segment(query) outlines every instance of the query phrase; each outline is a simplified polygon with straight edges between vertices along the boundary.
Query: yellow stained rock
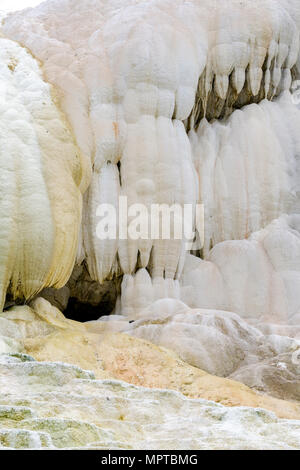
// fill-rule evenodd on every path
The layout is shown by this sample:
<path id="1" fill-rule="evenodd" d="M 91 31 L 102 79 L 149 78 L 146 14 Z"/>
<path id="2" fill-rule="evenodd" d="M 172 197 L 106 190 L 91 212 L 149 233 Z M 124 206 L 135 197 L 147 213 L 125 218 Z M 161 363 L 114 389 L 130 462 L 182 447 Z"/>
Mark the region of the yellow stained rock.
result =
<path id="1" fill-rule="evenodd" d="M 31 328 L 27 325 L 22 341 L 24 351 L 39 361 L 63 361 L 93 371 L 97 379 L 112 378 L 121 380 L 140 386 L 176 390 L 191 398 L 201 398 L 214 401 L 227 406 L 239 406 L 260 407 L 275 412 L 279 418 L 300 419 L 300 405 L 268 396 L 259 394 L 239 382 L 211 375 L 180 360 L 175 353 L 146 341 L 120 333 L 107 333 L 107 325 L 103 324 L 103 333 L 97 324 L 97 333 L 92 333 L 93 325 L 84 324 L 66 319 L 60 311 L 49 304 L 46 300 L 40 298 L 33 302 L 31 311 L 26 307 L 22 315 L 18 313 L 18 325 L 25 320 L 25 316 L 29 313 L 27 323 L 32 325 Z M 16 314 L 12 311 L 2 314 L 8 322 L 15 323 Z M 35 319 L 31 319 L 34 311 Z M 35 323 L 39 328 L 34 327 Z"/>

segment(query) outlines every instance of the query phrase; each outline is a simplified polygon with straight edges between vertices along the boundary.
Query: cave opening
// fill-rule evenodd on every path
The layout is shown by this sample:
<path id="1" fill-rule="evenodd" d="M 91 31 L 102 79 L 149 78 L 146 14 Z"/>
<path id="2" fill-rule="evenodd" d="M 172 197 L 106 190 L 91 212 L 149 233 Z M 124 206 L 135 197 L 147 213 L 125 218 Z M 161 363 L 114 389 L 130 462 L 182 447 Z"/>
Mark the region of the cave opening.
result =
<path id="1" fill-rule="evenodd" d="M 97 281 L 93 281 L 84 262 L 80 265 L 76 265 L 68 282 L 64 287 L 60 289 L 48 288 L 44 289 L 39 295 L 47 300 L 54 306 L 60 310 L 64 315 L 68 319 L 80 322 L 96 321 L 101 317 L 109 315 L 114 312 L 117 300 L 121 293 L 121 288 L 122 276 L 114 276 L 110 279 L 103 281 L 101 284 Z"/>
<path id="2" fill-rule="evenodd" d="M 102 316 L 110 315 L 114 309 L 115 303 L 109 300 L 105 301 L 105 299 L 96 305 L 86 302 L 82 302 L 74 297 L 70 297 L 66 308 L 63 312 L 64 316 L 69 319 L 79 322 L 83 322 L 94 321 L 98 320 Z"/>

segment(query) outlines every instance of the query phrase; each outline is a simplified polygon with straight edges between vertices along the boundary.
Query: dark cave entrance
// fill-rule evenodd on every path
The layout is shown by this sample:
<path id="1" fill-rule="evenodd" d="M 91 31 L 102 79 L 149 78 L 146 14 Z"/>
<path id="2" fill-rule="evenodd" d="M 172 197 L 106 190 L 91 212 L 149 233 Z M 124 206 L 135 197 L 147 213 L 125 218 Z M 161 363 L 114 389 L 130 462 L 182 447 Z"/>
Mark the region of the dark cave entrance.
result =
<path id="1" fill-rule="evenodd" d="M 70 297 L 66 308 L 63 312 L 66 318 L 76 321 L 81 322 L 93 321 L 98 319 L 103 316 L 110 315 L 114 308 L 115 304 L 110 301 L 105 301 L 101 302 L 97 305 L 93 305 L 87 302 L 81 302 L 74 297 Z"/>
<path id="2" fill-rule="evenodd" d="M 48 301 L 69 319 L 80 322 L 96 321 L 101 317 L 110 315 L 114 312 L 117 300 L 121 293 L 121 289 L 122 275 L 116 276 L 109 280 L 106 280 L 101 284 L 97 281 L 92 280 L 84 263 L 79 266 L 75 266 L 71 277 L 66 285 L 60 289 L 50 288 L 43 289 L 36 297 L 42 297 Z M 19 305 L 31 304 L 23 298 L 17 298 L 16 300 L 8 290 L 6 297 L 4 310 L 9 310 Z"/>
<path id="3" fill-rule="evenodd" d="M 38 295 L 43 297 L 62 312 L 66 318 L 80 322 L 96 321 L 101 317 L 109 315 L 113 313 L 116 305 L 117 300 L 121 292 L 121 286 L 122 276 L 115 276 L 110 280 L 106 280 L 101 284 L 97 281 L 92 280 L 84 262 L 82 265 L 75 267 L 71 276 L 67 284 L 62 289 L 46 288 Z"/>

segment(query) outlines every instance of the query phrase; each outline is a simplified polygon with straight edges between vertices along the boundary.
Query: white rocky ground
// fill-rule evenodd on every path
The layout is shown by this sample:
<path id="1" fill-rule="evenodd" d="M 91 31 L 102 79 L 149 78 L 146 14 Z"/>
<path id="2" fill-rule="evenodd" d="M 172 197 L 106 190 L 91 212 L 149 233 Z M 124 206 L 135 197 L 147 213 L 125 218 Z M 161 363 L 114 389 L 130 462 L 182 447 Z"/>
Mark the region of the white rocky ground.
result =
<path id="1" fill-rule="evenodd" d="M 142 449 L 300 449 L 300 421 L 279 419 L 272 413 L 265 410 L 245 407 L 228 408 L 211 401 L 188 399 L 179 393 L 168 390 L 148 389 L 113 380 L 95 380 L 93 373 L 65 363 L 49 362 L 36 362 L 29 355 L 8 355 L 2 354 L 0 360 L 0 448 L 51 448 Z"/>
<path id="2" fill-rule="evenodd" d="M 118 333 L 110 334 L 108 327 L 118 326 L 112 322 L 94 322 L 83 324 L 68 320 L 56 309 L 43 299 L 38 299 L 30 307 L 19 307 L 5 312 L 0 315 L 0 419 L 0 444 L 5 448 L 124 448 L 147 449 L 296 449 L 300 447 L 300 407 L 297 403 L 280 400 L 255 393 L 240 383 L 210 375 L 181 361 L 174 353 L 137 338 Z M 142 322 L 137 322 L 136 331 L 144 327 Z M 292 391 L 297 386 L 291 381 Z M 155 316 L 151 322 L 155 326 Z"/>

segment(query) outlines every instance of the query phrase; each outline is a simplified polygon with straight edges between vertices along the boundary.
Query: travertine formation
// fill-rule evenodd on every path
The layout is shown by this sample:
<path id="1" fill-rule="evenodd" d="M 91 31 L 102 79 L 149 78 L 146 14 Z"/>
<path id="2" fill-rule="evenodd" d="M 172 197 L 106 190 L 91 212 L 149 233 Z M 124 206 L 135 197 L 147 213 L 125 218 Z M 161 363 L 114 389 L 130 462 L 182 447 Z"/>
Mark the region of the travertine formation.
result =
<path id="1" fill-rule="evenodd" d="M 127 195 L 129 204 L 138 202 L 149 206 L 154 203 L 177 204 L 204 202 L 206 213 L 205 250 L 219 241 L 247 237 L 295 205 L 297 160 L 300 144 L 297 134 L 298 110 L 285 99 L 275 104 L 261 103 L 234 113 L 228 122 L 207 124 L 201 117 L 219 117 L 252 102 L 270 99 L 291 87 L 292 77 L 296 78 L 299 49 L 299 8 L 296 1 L 267 0 L 214 2 L 201 0 L 191 2 L 146 0 L 141 2 L 112 0 L 87 0 L 80 2 L 69 0 L 51 0 L 35 9 L 13 14 L 3 21 L 3 33 L 27 47 L 41 61 L 44 75 L 57 89 L 60 100 L 88 166 L 94 165 L 89 189 L 86 195 L 79 261 L 86 259 L 92 279 L 102 281 L 116 272 L 133 273 L 137 267 L 148 267 L 154 277 L 179 278 L 184 262 L 184 240 L 99 240 L 96 235 L 97 218 L 96 209 L 100 203 L 110 203 L 118 207 L 118 195 Z M 278 122 L 284 112 L 286 123 Z"/>
<path id="2" fill-rule="evenodd" d="M 59 449 L 63 448 L 106 449 L 215 449 L 281 449 L 294 450 L 300 447 L 299 433 L 300 429 L 300 421 L 279 420 L 274 414 L 261 409 L 245 408 L 228 408 L 214 402 L 205 400 L 191 400 L 174 391 L 142 388 L 113 380 L 95 380 L 92 373 L 68 364 L 49 362 L 36 362 L 29 356 L 19 354 L 19 356 L 0 356 L 0 381 L 1 385 L 0 406 L 0 448 L 29 449 Z"/>
<path id="3" fill-rule="evenodd" d="M 51 363 L 60 360 L 112 377 L 141 385 L 172 388 L 189 396 L 216 400 L 229 405 L 263 406 L 278 412 L 273 398 L 256 395 L 257 391 L 295 402 L 300 398 L 300 58 L 300 9 L 299 0 L 48 0 L 36 8 L 10 14 L 2 20 L 0 43 L 0 222 L 0 310 L 0 348 L 5 354 L 28 353 L 46 364 L 4 358 L 12 390 L 20 373 L 30 402 L 36 392 L 27 385 L 27 368 L 41 371 L 36 383 L 51 369 L 60 378 L 80 370 Z M 187 250 L 186 239 L 132 239 L 117 235 L 112 239 L 100 239 L 97 232 L 100 204 L 111 204 L 121 214 L 120 196 L 126 197 L 128 207 L 138 203 L 149 209 L 155 204 L 190 206 L 198 245 L 193 251 Z M 90 425 L 74 424 L 74 433 L 92 434 L 85 440 L 57 442 L 81 402 L 74 399 L 74 410 L 63 415 L 62 428 L 29 406 L 22 411 L 12 408 L 11 416 L 21 416 L 23 430 L 13 431 L 16 419 L 3 415 L 8 429 L 0 437 L 1 444 L 14 447 L 99 445 L 102 427 L 91 418 Z M 231 422 L 251 416 L 239 429 L 239 435 L 249 436 L 238 447 L 299 447 L 299 424 L 280 422 L 268 414 L 258 416 L 250 410 L 225 411 Z M 91 381 L 100 394 L 112 387 L 132 399 L 132 393 L 159 401 L 163 409 L 165 392 L 145 391 L 116 383 Z M 168 445 L 178 446 L 177 427 L 161 425 L 161 433 L 154 427 L 146 428 L 144 441 L 157 448 L 169 432 Z M 112 429 L 104 436 L 103 446 L 145 446 L 131 436 L 138 429 L 124 426 L 125 443 Z M 167 395 L 182 423 L 183 402 L 205 414 L 208 406 L 220 411 L 224 408 L 202 402 L 191 402 L 171 391 Z M 211 429 L 216 442 L 198 432 L 186 443 L 190 448 L 206 445 L 219 449 L 219 437 L 228 426 Z M 229 378 L 256 389 L 256 393 L 238 383 L 218 395 L 217 388 Z M 57 307 L 73 318 L 98 320 L 83 324 L 65 322 Z M 196 224 L 196 204 L 204 204 L 204 230 Z M 298 418 L 297 404 L 283 402 L 289 411 L 280 417 Z M 224 449 L 238 445 L 230 429 Z M 149 367 L 145 371 L 129 351 L 134 351 Z M 30 307 L 6 308 L 34 300 Z M 259 438 L 257 429 L 265 429 L 265 419 L 271 423 Z M 152 364 L 163 364 L 159 375 Z M 252 418 L 256 423 L 253 436 L 250 431 Z M 169 371 L 181 369 L 176 379 Z M 80 382 L 83 391 L 91 386 Z M 163 350 L 164 346 L 178 355 Z"/>
<path id="4" fill-rule="evenodd" d="M 155 346 L 149 342 L 118 333 L 108 334 L 107 322 L 78 323 L 67 319 L 46 301 L 40 298 L 29 307 L 18 307 L 0 315 L 0 442 L 3 447 L 29 448 L 81 447 L 106 448 L 212 448 L 239 448 L 243 449 L 260 448 L 298 448 L 299 442 L 300 410 L 299 404 L 260 395 L 237 382 L 212 376 L 180 360 L 177 355 L 166 349 Z M 138 385 L 134 387 L 118 380 Z M 243 437 L 238 435 L 243 429 Z"/>
<path id="5" fill-rule="evenodd" d="M 1 188 L 0 211 L 1 222 L 0 249 L 0 307 L 3 307 L 8 286 L 14 297 L 31 298 L 45 286 L 62 287 L 67 281 L 73 269 L 77 248 L 82 202 L 81 189 L 85 189 L 81 155 L 65 119 L 55 102 L 54 91 L 44 81 L 38 64 L 26 50 L 12 41 L 0 38 L 0 49 L 1 117 L 0 121 L 1 157 Z"/>

